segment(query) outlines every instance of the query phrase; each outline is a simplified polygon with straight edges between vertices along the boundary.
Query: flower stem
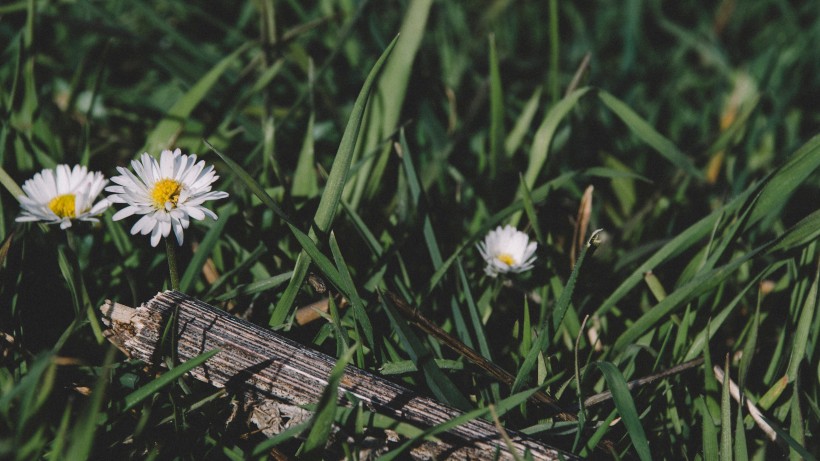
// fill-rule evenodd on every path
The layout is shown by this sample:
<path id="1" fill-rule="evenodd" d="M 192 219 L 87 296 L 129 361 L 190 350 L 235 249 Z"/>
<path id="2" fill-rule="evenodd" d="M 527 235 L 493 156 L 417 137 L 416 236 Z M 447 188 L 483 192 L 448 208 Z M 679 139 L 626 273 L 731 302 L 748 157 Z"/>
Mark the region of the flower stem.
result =
<path id="1" fill-rule="evenodd" d="M 177 266 L 177 262 L 176 251 L 173 243 L 171 238 L 165 238 L 167 256 L 170 276 L 171 286 L 173 290 L 179 290 L 179 275 Z"/>

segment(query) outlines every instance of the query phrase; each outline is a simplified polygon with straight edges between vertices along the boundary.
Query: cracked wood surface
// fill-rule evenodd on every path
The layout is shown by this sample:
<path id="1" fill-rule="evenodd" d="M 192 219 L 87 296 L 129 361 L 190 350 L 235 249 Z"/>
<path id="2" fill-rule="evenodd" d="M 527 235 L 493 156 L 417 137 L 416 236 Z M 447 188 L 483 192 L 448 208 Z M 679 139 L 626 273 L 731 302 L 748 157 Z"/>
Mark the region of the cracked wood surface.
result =
<path id="1" fill-rule="evenodd" d="M 179 311 L 177 349 L 179 361 L 185 361 L 211 349 L 220 349 L 218 354 L 190 373 L 195 378 L 220 388 L 227 388 L 246 399 L 245 406 L 253 407 L 252 420 L 266 435 L 272 435 L 291 425 L 305 420 L 311 415 L 300 407 L 318 403 L 336 359 L 288 339 L 272 331 L 245 321 L 180 292 L 169 291 L 159 294 L 136 309 L 108 301 L 101 308 L 108 338 L 133 358 L 154 364 L 161 360 L 159 346 L 163 329 L 175 308 Z M 522 456 L 527 449 L 535 460 L 576 459 L 573 455 L 560 451 L 541 442 L 510 430 L 506 431 L 511 440 L 511 447 L 503 440 L 499 431 L 492 423 L 479 419 L 470 421 L 436 436 L 437 440 L 421 442 L 410 450 L 409 455 L 414 459 L 514 459 L 510 447 Z M 371 411 L 386 415 L 424 429 L 444 423 L 462 414 L 457 410 L 366 371 L 348 365 L 339 386 L 339 395 L 343 405 L 347 394 L 355 396 Z M 377 452 L 383 452 L 397 446 L 397 434 L 387 431 Z"/>

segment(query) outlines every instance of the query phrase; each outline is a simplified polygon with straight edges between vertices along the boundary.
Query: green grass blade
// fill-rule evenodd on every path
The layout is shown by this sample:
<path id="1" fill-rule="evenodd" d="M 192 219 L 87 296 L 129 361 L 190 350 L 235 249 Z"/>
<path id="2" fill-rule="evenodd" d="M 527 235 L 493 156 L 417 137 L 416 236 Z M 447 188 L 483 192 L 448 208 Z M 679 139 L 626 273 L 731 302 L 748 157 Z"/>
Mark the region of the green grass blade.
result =
<path id="1" fill-rule="evenodd" d="M 626 427 L 636 452 L 642 461 L 648 461 L 652 459 L 651 453 L 649 450 L 649 444 L 627 384 L 619 369 L 611 363 L 607 362 L 596 362 L 595 364 L 602 372 L 612 393 L 613 400 L 618 411 Z"/>
<path id="2" fill-rule="evenodd" d="M 818 282 L 820 279 L 820 259 L 819 257 L 815 273 L 814 280 L 804 302 L 794 336 L 792 351 L 789 361 L 786 374 L 790 383 L 794 382 L 797 378 L 800 365 L 806 354 L 806 348 L 810 337 L 812 322 L 817 305 L 818 295 Z"/>
<path id="3" fill-rule="evenodd" d="M 317 175 L 315 167 L 314 144 L 314 124 L 315 114 L 311 112 L 307 124 L 305 138 L 299 156 L 297 165 L 293 175 L 293 181 L 291 191 L 293 196 L 313 197 L 318 194 L 319 188 Z"/>
<path id="4" fill-rule="evenodd" d="M 783 234 L 778 242 L 770 251 L 772 253 L 781 251 L 785 252 L 817 240 L 820 235 L 820 209 L 808 215 L 793 226 Z"/>
<path id="5" fill-rule="evenodd" d="M 14 85 L 12 89 L 13 101 L 19 103 L 13 109 L 11 116 L 12 123 L 26 133 L 30 133 L 38 107 L 37 86 L 35 78 L 35 58 L 37 53 L 34 47 L 35 33 L 35 18 L 38 14 L 34 1 L 27 1 L 25 27 L 19 41 L 18 55 L 16 64 Z M 17 151 L 18 164 L 22 166 L 29 162 L 21 159 L 22 152 Z M 18 91 L 22 92 L 22 96 L 14 94 Z M 22 84 L 18 86 L 22 79 Z"/>
<path id="6" fill-rule="evenodd" d="M 72 260 L 74 255 L 69 253 L 72 251 L 63 245 L 58 246 L 58 266 L 66 283 L 76 315 L 78 316 L 83 307 L 80 295 L 81 290 L 78 271 L 75 261 Z"/>
<path id="7" fill-rule="evenodd" d="M 758 291 L 758 299 L 753 317 L 749 329 L 745 344 L 743 348 L 740 362 L 737 382 L 740 389 L 745 389 L 746 385 L 746 379 L 748 375 L 757 346 L 758 333 L 760 322 L 760 305 L 762 301 L 762 294 Z"/>
<path id="8" fill-rule="evenodd" d="M 597 93 L 599 99 L 629 127 L 635 134 L 667 160 L 680 169 L 697 178 L 702 178 L 703 174 L 696 168 L 688 157 L 682 152 L 668 139 L 659 133 L 645 120 L 632 110 L 629 106 L 605 91 L 599 90 Z"/>
<path id="9" fill-rule="evenodd" d="M 795 452 L 806 461 L 817 461 L 817 458 L 780 426 L 777 421 L 775 421 L 769 418 L 764 414 L 760 415 L 764 421 L 777 433 L 778 439 L 785 441 L 789 448 Z"/>
<path id="10" fill-rule="evenodd" d="M 460 281 L 467 306 L 472 328 L 477 339 L 480 354 L 492 362 L 491 352 L 479 314 L 478 308 L 473 298 L 470 285 L 462 265 L 458 260 L 457 267 Z"/>
<path id="11" fill-rule="evenodd" d="M 700 413 L 702 425 L 701 432 L 702 436 L 703 458 L 705 460 L 717 460 L 719 456 L 718 439 L 717 429 L 715 425 L 712 417 L 703 398 L 701 397 L 695 401 L 695 405 Z"/>
<path id="12" fill-rule="evenodd" d="M 729 315 L 745 298 L 746 294 L 751 288 L 759 286 L 760 280 L 782 266 L 786 262 L 782 262 L 773 266 L 753 279 L 739 291 L 735 298 L 731 300 L 722 311 L 710 319 L 711 328 L 702 330 L 691 342 L 688 350 L 683 361 L 688 361 L 700 356 L 708 342 L 725 321 Z"/>
<path id="13" fill-rule="evenodd" d="M 422 188 L 417 175 L 406 140 L 403 129 L 400 133 L 400 143 L 402 147 L 402 161 L 413 201 L 413 205 L 418 208 L 422 198 Z M 443 260 L 430 218 L 425 208 L 423 223 L 423 234 L 428 251 L 432 260 L 434 269 L 440 268 L 443 264 Z"/>
<path id="14" fill-rule="evenodd" d="M 519 176 L 520 194 L 522 203 L 526 214 L 536 236 L 538 242 L 543 245 L 546 241 L 540 227 L 534 205 L 531 192 L 524 181 L 523 176 Z"/>
<path id="15" fill-rule="evenodd" d="M 525 137 L 529 130 L 538 108 L 539 101 L 542 93 L 543 88 L 539 85 L 525 105 L 514 126 L 507 135 L 504 144 L 504 150 L 507 157 L 511 157 L 518 149 L 521 145 Z"/>
<path id="16" fill-rule="evenodd" d="M 363 220 L 359 214 L 343 201 L 343 205 L 345 210 L 356 229 L 367 244 L 371 251 L 376 257 L 380 257 L 383 253 L 384 249 L 379 241 Z"/>
<path id="17" fill-rule="evenodd" d="M 403 455 L 405 451 L 419 440 L 424 440 L 473 420 L 485 417 L 489 414 L 489 408 L 480 408 L 465 413 L 454 418 L 444 423 L 426 430 L 413 439 L 408 440 L 395 449 L 379 457 L 377 461 L 391 461 L 396 459 Z M 498 402 L 495 406 L 496 415 L 500 416 L 523 403 L 533 394 L 540 389 L 538 387 L 533 389 L 514 394 Z"/>
<path id="18" fill-rule="evenodd" d="M 625 330 L 615 342 L 613 349 L 619 351 L 643 335 L 655 324 L 666 317 L 676 309 L 700 295 L 716 287 L 743 264 L 765 249 L 764 245 L 723 266 L 699 275 L 683 286 L 672 292 L 662 301 L 657 304 Z"/>
<path id="19" fill-rule="evenodd" d="M 116 348 L 112 346 L 107 352 L 102 369 L 90 398 L 87 402 L 80 418 L 74 423 L 66 453 L 65 459 L 82 461 L 90 458 L 94 442 L 101 410 L 105 400 L 111 367 L 115 356 Z"/>
<path id="20" fill-rule="evenodd" d="M 238 250 L 239 257 L 242 259 L 236 265 L 221 274 L 219 278 L 208 288 L 205 295 L 202 296 L 202 300 L 206 302 L 213 297 L 215 293 L 221 291 L 224 286 L 235 276 L 249 270 L 268 251 L 265 245 L 261 241 L 253 251 L 247 252 L 243 247 Z M 289 278 L 291 274 L 287 275 L 289 280 Z"/>
<path id="21" fill-rule="evenodd" d="M 562 291 L 559 299 L 556 303 L 553 313 L 552 320 L 553 333 L 557 335 L 571 301 L 573 291 L 581 268 L 587 255 L 596 249 L 601 242 L 598 240 L 599 234 L 602 230 L 594 231 L 587 243 L 582 249 L 577 262 L 565 286 Z M 545 349 L 549 342 L 550 336 L 549 329 L 545 323 L 539 330 L 539 334 L 535 344 L 529 351 L 526 356 L 524 361 L 519 369 L 512 387 L 511 392 L 517 392 L 526 382 L 529 375 L 536 363 L 539 354 L 545 353 Z"/>
<path id="22" fill-rule="evenodd" d="M 48 459 L 56 461 L 59 461 L 63 455 L 63 448 L 65 445 L 68 438 L 68 431 L 70 419 L 72 412 L 72 402 L 69 401 L 64 410 L 59 427 L 52 442 Z"/>
<path id="23" fill-rule="evenodd" d="M 385 363 L 379 368 L 379 372 L 383 375 L 399 375 L 418 371 L 416 364 L 411 360 L 405 360 L 397 362 L 389 362 Z M 458 360 L 440 359 L 435 359 L 437 366 L 442 369 L 453 370 L 464 370 L 465 366 L 464 362 Z"/>
<path id="24" fill-rule="evenodd" d="M 502 83 L 501 81 L 499 60 L 495 40 L 495 35 L 491 33 L 489 36 L 489 61 L 490 77 L 489 81 L 490 89 L 490 102 L 489 165 L 490 179 L 495 178 L 498 167 L 498 163 L 501 152 L 503 150 L 504 132 L 504 109 Z"/>
<path id="25" fill-rule="evenodd" d="M 23 191 L 19 185 L 14 181 L 2 167 L 0 167 L 0 182 L 12 196 L 16 199 L 21 195 L 25 195 Z"/>
<path id="26" fill-rule="evenodd" d="M 803 411 L 801 406 L 800 399 L 801 394 L 799 391 L 800 385 L 796 381 L 790 404 L 790 435 L 799 446 L 806 446 L 805 440 Z M 797 451 L 790 451 L 790 461 L 799 461 L 802 459 Z"/>
<path id="27" fill-rule="evenodd" d="M 820 149 L 820 137 L 816 137 L 799 150 L 789 162 L 772 174 L 766 182 L 749 188 L 724 206 L 710 214 L 677 235 L 631 273 L 596 311 L 599 316 L 607 312 L 642 280 L 644 273 L 651 270 L 697 244 L 711 232 L 721 217 L 732 213 L 760 191 L 760 196 L 755 199 L 754 208 L 746 223 L 746 228 L 759 221 L 765 214 L 773 211 L 772 206 L 776 201 L 780 194 L 789 194 L 800 184 L 795 181 L 806 180 L 801 174 L 804 169 L 816 168 L 815 164 L 820 162 L 813 159 L 810 155 Z M 783 250 L 803 243 L 817 231 L 810 226 L 819 218 L 813 214 L 793 228 L 791 232 L 783 236 L 783 240 L 768 251 Z"/>
<path id="28" fill-rule="evenodd" d="M 398 128 L 406 96 L 412 69 L 423 39 L 428 32 L 427 27 L 428 18 L 433 0 L 411 0 L 406 6 L 396 45 L 379 78 L 366 115 L 366 131 L 360 151 L 366 153 L 380 151 L 377 157 L 364 160 L 355 178 L 355 188 L 348 201 L 352 208 L 358 209 L 366 188 L 367 197 L 371 199 L 383 182 L 384 171 L 391 151 L 391 142 L 379 148 L 385 139 L 392 135 Z"/>
<path id="29" fill-rule="evenodd" d="M 301 455 L 302 459 L 318 459 L 319 453 L 323 450 L 332 430 L 339 397 L 338 388 L 346 367 L 358 347 L 354 346 L 347 350 L 339 359 L 334 366 L 328 378 L 328 383 L 322 394 L 309 424 L 310 430 L 303 445 Z"/>
<path id="30" fill-rule="evenodd" d="M 37 414 L 47 400 L 52 391 L 56 374 L 56 363 L 52 354 L 42 354 L 27 365 L 26 372 L 13 387 L 4 389 L 4 394 L 0 395 L 0 414 L 9 415 L 16 404 L 21 410 L 15 422 L 18 432 L 22 433 L 23 429 Z"/>
<path id="31" fill-rule="evenodd" d="M 547 113 L 544 119 L 535 133 L 529 154 L 529 162 L 524 176 L 525 184 L 529 190 L 533 190 L 538 175 L 541 171 L 546 163 L 553 138 L 560 123 L 566 116 L 577 104 L 580 98 L 589 92 L 590 88 L 580 88 L 566 96 L 555 104 Z M 516 214 L 511 220 L 511 225 L 516 225 L 520 218 L 520 214 Z"/>
<path id="32" fill-rule="evenodd" d="M 292 272 L 286 272 L 269 278 L 242 285 L 238 285 L 222 294 L 216 297 L 216 300 L 223 301 L 235 298 L 239 296 L 245 296 L 252 295 L 272 289 L 290 280 L 292 276 Z"/>
<path id="33" fill-rule="evenodd" d="M 430 353 L 424 346 L 422 342 L 403 318 L 398 315 L 386 299 L 382 297 L 382 305 L 385 309 L 393 329 L 400 339 L 406 352 L 417 366 L 422 370 L 426 382 L 435 397 L 443 402 L 465 411 L 471 408 L 470 403 L 459 390 L 458 386 L 437 366 Z"/>
<path id="34" fill-rule="evenodd" d="M 255 196 L 266 206 L 270 209 L 281 219 L 289 225 L 294 226 L 293 222 L 282 210 L 276 202 L 254 178 L 241 166 L 225 154 L 218 150 L 207 141 L 203 141 L 215 154 L 217 154 L 230 169 Z"/>
<path id="35" fill-rule="evenodd" d="M 313 258 L 317 265 L 336 287 L 342 287 L 340 275 L 329 259 L 320 252 L 313 238 L 306 234 L 296 227 L 259 183 L 253 178 L 238 164 L 206 142 L 209 147 L 217 154 L 240 179 L 260 200 L 263 204 L 269 208 L 287 224 L 289 229 L 300 244 L 307 258 Z M 288 287 L 293 290 L 293 297 L 301 286 L 301 282 L 293 288 L 294 280 L 298 277 L 302 280 L 306 274 L 308 266 L 301 268 L 305 272 L 299 277 L 294 269 Z M 271 325 L 279 325 L 284 321 L 284 317 L 280 321 Z"/>
<path id="36" fill-rule="evenodd" d="M 340 280 L 343 285 L 345 295 L 351 304 L 356 322 L 363 332 L 367 347 L 374 348 L 375 344 L 373 333 L 373 328 L 365 309 L 364 304 L 355 287 L 354 283 L 342 254 L 334 233 L 331 232 L 329 241 L 330 247 L 336 267 L 340 275 Z"/>
<path id="37" fill-rule="evenodd" d="M 327 278 L 329 282 L 344 292 L 346 291 L 346 286 L 342 279 L 341 275 L 336 267 L 330 259 L 320 251 L 312 239 L 307 235 L 295 228 L 292 228 L 294 235 L 304 251 L 313 262 Z M 292 283 L 293 277 L 290 278 Z"/>
<path id="38" fill-rule="evenodd" d="M 143 386 L 126 396 L 124 400 L 125 404 L 121 411 L 125 413 L 166 386 L 172 383 L 186 373 L 199 366 L 218 353 L 219 349 L 214 349 L 203 353 L 185 362 L 181 363 L 175 367 L 149 383 Z"/>
<path id="39" fill-rule="evenodd" d="M 817 135 L 804 144 L 790 157 L 788 161 L 774 172 L 762 191 L 746 227 L 749 228 L 767 215 L 778 214 L 782 211 L 783 204 L 790 200 L 794 191 L 808 179 L 820 166 L 820 135 Z"/>
<path id="40" fill-rule="evenodd" d="M 577 262 L 556 304 L 553 314 L 553 332 L 557 333 L 563 321 L 570 303 L 577 279 L 585 258 L 597 249 L 601 242 L 599 238 L 603 228 L 593 232 L 589 238 L 587 243 L 582 250 Z"/>
<path id="41" fill-rule="evenodd" d="M 735 424 L 734 451 L 734 461 L 748 461 L 748 451 L 746 435 L 746 430 L 744 424 L 742 406 L 739 406 Z"/>
<path id="42" fill-rule="evenodd" d="M 180 280 L 179 291 L 184 292 L 188 292 L 195 281 L 219 240 L 222 236 L 224 229 L 230 217 L 237 211 L 237 207 L 235 203 L 231 203 L 221 207 L 218 215 L 219 217 L 208 231 L 194 254 Z"/>
<path id="43" fill-rule="evenodd" d="M 190 116 L 195 107 L 200 103 L 214 86 L 222 75 L 249 46 L 250 43 L 243 45 L 219 62 L 206 74 L 183 96 L 170 108 L 165 118 L 161 120 L 149 135 L 142 151 L 157 156 L 162 150 L 172 148 L 175 144 L 177 139 L 184 129 L 186 119 Z"/>
<path id="44" fill-rule="evenodd" d="M 316 230 L 312 229 L 310 235 L 315 242 L 315 232 L 325 234 L 329 231 L 343 192 L 354 153 L 357 140 L 367 101 L 374 83 L 395 46 L 397 41 L 398 37 L 393 40 L 374 65 L 363 85 L 354 105 L 336 155 L 323 193 L 313 221 Z M 311 261 L 307 253 L 303 251 L 298 255 L 293 272 L 294 276 L 274 308 L 269 321 L 269 325 L 279 325 L 285 320 L 306 275 Z"/>
<path id="45" fill-rule="evenodd" d="M 723 383 L 721 397 L 721 426 L 720 449 L 720 461 L 732 461 L 732 429 L 730 384 L 729 365 L 728 353 L 725 360 Z"/>
<path id="46" fill-rule="evenodd" d="M 252 456 L 256 459 L 268 459 L 271 449 L 276 446 L 292 439 L 298 436 L 306 430 L 311 424 L 310 420 L 288 428 L 268 439 L 260 442 L 253 447 Z"/>

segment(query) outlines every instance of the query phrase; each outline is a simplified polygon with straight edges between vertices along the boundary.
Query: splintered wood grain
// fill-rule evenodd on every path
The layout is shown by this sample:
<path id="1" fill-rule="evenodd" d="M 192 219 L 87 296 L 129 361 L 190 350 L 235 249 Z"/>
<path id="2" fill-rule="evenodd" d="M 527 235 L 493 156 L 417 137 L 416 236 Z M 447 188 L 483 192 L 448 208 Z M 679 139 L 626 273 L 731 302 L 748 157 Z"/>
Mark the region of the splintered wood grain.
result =
<path id="1" fill-rule="evenodd" d="M 108 301 L 101 308 L 108 329 L 107 336 L 131 357 L 153 364 L 161 361 L 159 346 L 163 329 L 174 311 L 178 309 L 177 352 L 180 361 L 185 361 L 212 349 L 220 349 L 219 353 L 191 373 L 195 378 L 221 388 L 237 391 L 239 395 L 251 395 L 262 413 L 276 413 L 256 417 L 260 421 L 281 419 L 280 413 L 299 412 L 299 406 L 317 403 L 328 382 L 328 378 L 336 360 L 259 326 L 245 321 L 180 292 L 167 290 L 136 309 Z M 347 404 L 346 395 L 353 395 L 370 410 L 407 422 L 423 429 L 439 425 L 459 416 L 461 412 L 380 377 L 348 365 L 339 387 L 340 404 Z M 413 448 L 409 454 L 416 459 L 514 459 L 496 426 L 483 420 L 473 420 L 438 435 L 437 440 L 424 442 Z M 528 451 L 538 460 L 573 459 L 572 455 L 561 452 L 543 443 L 512 431 L 507 431 L 512 441 L 512 446 L 520 456 Z M 307 414 L 297 418 L 303 421 Z"/>

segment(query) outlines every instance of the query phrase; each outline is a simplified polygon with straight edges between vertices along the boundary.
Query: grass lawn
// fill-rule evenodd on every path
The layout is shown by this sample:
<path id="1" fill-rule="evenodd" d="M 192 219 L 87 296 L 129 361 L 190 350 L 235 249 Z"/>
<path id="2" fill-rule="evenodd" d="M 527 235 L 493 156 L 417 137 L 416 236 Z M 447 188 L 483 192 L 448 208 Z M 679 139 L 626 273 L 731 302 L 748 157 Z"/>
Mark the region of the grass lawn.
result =
<path id="1" fill-rule="evenodd" d="M 108 299 L 133 307 L 172 287 L 314 349 L 464 411 L 480 409 L 478 416 L 579 456 L 606 459 L 813 459 L 820 454 L 820 376 L 818 293 L 820 270 L 820 9 L 812 2 L 773 0 L 702 2 L 435 1 L 354 1 L 10 0 L 0 10 L 0 459 L 366 459 L 366 434 L 385 422 L 361 407 L 339 412 L 332 398 L 316 402 L 309 423 L 272 440 L 256 430 L 231 395 L 182 374 L 171 346 L 165 359 L 173 374 L 125 356 L 104 338 L 99 308 Z M 390 296 L 419 313 L 457 345 L 453 350 L 434 331 L 398 314 Z M 390 425 L 401 439 L 420 443 L 419 428 L 397 423 Z M 536 387 L 557 403 L 550 408 L 520 398 Z M 467 348 L 507 374 L 507 382 L 470 360 Z M 306 322 L 301 308 L 319 302 L 330 308 Z M 397 445 L 380 455 L 400 458 L 410 455 Z"/>

